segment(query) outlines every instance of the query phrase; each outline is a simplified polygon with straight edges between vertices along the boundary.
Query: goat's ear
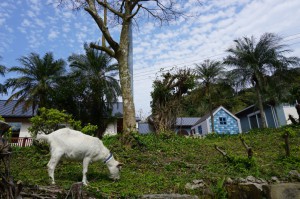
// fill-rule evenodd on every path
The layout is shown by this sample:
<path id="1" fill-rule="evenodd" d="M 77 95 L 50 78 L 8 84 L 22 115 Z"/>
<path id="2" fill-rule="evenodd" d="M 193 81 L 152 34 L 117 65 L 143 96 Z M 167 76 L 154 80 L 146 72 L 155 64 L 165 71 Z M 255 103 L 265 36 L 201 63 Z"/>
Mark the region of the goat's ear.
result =
<path id="1" fill-rule="evenodd" d="M 117 166 L 117 168 L 121 169 L 124 164 L 123 163 L 119 163 Z"/>

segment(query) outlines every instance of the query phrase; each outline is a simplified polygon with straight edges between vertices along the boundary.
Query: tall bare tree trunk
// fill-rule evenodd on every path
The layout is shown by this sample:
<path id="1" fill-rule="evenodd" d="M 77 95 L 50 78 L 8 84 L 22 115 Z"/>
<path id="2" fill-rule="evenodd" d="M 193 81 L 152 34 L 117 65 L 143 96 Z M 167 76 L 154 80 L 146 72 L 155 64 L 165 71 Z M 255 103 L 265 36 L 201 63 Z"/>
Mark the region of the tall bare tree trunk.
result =
<path id="1" fill-rule="evenodd" d="M 123 24 L 121 33 L 120 44 L 119 50 L 117 51 L 116 56 L 117 59 L 119 64 L 119 72 L 121 87 L 123 102 L 123 129 L 124 133 L 126 134 L 132 131 L 136 130 L 135 110 L 133 98 L 131 84 L 131 78 L 128 61 L 129 43 L 128 37 L 129 31 L 129 22 L 125 21 Z"/>
<path id="2" fill-rule="evenodd" d="M 209 102 L 208 101 L 209 105 L 209 109 L 211 120 L 211 132 L 213 133 L 215 132 L 214 123 L 213 109 L 211 97 L 210 88 L 210 84 L 208 84 L 206 85 L 207 89 L 207 93 Z"/>
<path id="3" fill-rule="evenodd" d="M 259 86 L 256 83 L 255 88 L 257 96 L 259 109 L 261 117 L 262 124 L 262 128 L 266 128 L 267 127 L 266 122 L 265 114 L 264 113 L 263 104 L 262 97 Z"/>

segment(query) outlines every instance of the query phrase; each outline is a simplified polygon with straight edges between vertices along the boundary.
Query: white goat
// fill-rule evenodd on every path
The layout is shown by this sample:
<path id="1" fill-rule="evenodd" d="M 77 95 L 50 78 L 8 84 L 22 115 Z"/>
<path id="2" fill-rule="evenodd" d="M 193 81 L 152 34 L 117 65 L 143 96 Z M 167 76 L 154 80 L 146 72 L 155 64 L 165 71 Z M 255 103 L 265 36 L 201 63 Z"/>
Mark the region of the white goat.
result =
<path id="1" fill-rule="evenodd" d="M 86 172 L 87 174 L 89 163 L 101 160 L 106 164 L 110 172 L 110 178 L 116 180 L 120 178 L 120 171 L 122 164 L 115 160 L 111 152 L 105 147 L 100 139 L 84 134 L 79 131 L 73 130 L 68 128 L 64 128 L 53 132 L 47 135 L 43 134 L 38 134 L 36 140 L 44 140 L 50 144 L 51 158 L 48 164 L 48 173 L 52 180 L 52 184 L 55 184 L 54 175 L 54 171 L 56 166 L 61 158 L 64 157 L 68 159 L 78 160 L 83 161 L 83 177 L 82 181 L 84 185 L 87 185 Z"/>

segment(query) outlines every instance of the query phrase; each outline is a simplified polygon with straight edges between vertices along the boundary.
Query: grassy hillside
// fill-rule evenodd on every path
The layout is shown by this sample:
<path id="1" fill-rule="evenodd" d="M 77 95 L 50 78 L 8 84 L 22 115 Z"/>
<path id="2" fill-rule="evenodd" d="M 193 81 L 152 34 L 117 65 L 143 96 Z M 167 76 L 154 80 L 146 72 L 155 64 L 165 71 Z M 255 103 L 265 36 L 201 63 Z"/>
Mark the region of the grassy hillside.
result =
<path id="1" fill-rule="evenodd" d="M 204 139 L 195 139 L 176 136 L 171 136 L 139 135 L 138 138 L 143 146 L 128 150 L 123 148 L 116 137 L 104 138 L 104 143 L 113 153 L 117 159 L 125 164 L 122 170 L 121 180 L 117 182 L 112 182 L 108 177 L 108 169 L 100 162 L 91 164 L 87 175 L 90 185 L 85 189 L 98 197 L 104 196 L 121 197 L 125 198 L 138 196 L 143 194 L 166 193 L 194 194 L 201 195 L 201 191 L 185 190 L 185 184 L 195 179 L 203 179 L 208 186 L 213 189 L 219 181 L 225 177 L 237 178 L 238 177 L 245 177 L 250 175 L 268 180 L 273 176 L 277 176 L 281 180 L 288 180 L 287 175 L 290 170 L 300 169 L 300 127 L 291 126 L 279 129 L 266 129 L 254 131 L 243 135 L 247 144 L 253 148 L 254 152 L 253 160 L 249 161 L 247 158 L 247 153 L 238 136 L 211 137 Z M 33 146 L 29 148 L 15 148 L 12 160 L 12 174 L 16 180 L 21 180 L 28 185 L 49 185 L 50 181 L 47 174 L 47 163 L 50 157 L 50 154 L 38 152 Z M 68 189 L 75 182 L 81 181 L 82 175 L 82 168 L 81 163 L 63 161 L 57 167 L 55 173 L 56 183 L 63 188 Z M 291 157 L 285 159 L 284 140 L 281 135 L 287 129 L 291 130 L 295 133 L 290 140 L 291 152 Z M 218 146 L 227 152 L 232 159 L 230 163 L 219 152 L 215 150 L 214 145 Z"/>

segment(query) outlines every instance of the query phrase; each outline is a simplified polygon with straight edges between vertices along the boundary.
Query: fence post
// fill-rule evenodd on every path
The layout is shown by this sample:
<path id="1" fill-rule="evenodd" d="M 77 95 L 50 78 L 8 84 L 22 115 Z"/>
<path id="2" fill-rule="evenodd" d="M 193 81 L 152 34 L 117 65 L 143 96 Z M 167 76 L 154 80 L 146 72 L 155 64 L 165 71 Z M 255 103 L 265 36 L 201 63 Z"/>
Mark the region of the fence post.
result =
<path id="1" fill-rule="evenodd" d="M 26 141 L 28 138 L 27 137 L 23 138 L 22 143 L 22 145 L 20 146 L 25 147 Z"/>

